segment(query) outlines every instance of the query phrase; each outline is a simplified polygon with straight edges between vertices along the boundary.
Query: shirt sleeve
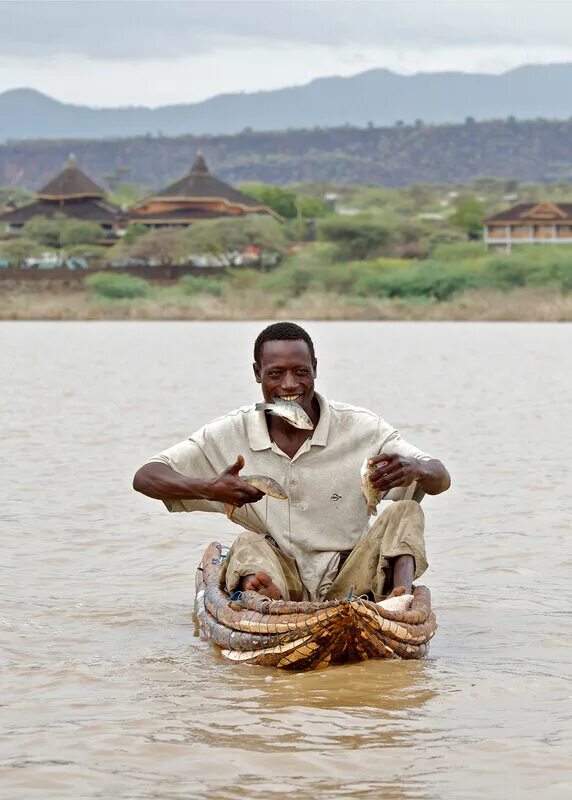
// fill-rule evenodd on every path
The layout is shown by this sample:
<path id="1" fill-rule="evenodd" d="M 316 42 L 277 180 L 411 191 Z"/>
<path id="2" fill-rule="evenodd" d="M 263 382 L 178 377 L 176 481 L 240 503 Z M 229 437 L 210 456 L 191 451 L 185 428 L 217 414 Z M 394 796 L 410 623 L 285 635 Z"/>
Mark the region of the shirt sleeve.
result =
<path id="1" fill-rule="evenodd" d="M 393 430 L 391 434 L 384 440 L 379 451 L 379 454 L 385 453 L 390 454 L 397 454 L 406 457 L 412 457 L 421 460 L 429 460 L 434 457 L 406 441 L 397 430 Z"/>
<path id="2" fill-rule="evenodd" d="M 406 457 L 415 458 L 424 461 L 433 459 L 432 456 L 406 441 L 397 430 L 393 429 L 382 443 L 378 454 L 397 454 Z M 419 487 L 416 482 L 409 487 L 398 487 L 389 490 L 382 495 L 381 499 L 396 501 L 406 499 L 412 499 L 419 503 L 426 494 Z"/>
<path id="3" fill-rule="evenodd" d="M 209 480 L 213 478 L 218 474 L 198 444 L 191 439 L 187 439 L 172 446 L 150 458 L 147 463 L 164 463 L 182 476 Z M 224 505 L 219 502 L 205 500 L 183 499 L 163 500 L 167 509 L 171 512 L 183 512 L 200 511 L 224 513 Z"/>

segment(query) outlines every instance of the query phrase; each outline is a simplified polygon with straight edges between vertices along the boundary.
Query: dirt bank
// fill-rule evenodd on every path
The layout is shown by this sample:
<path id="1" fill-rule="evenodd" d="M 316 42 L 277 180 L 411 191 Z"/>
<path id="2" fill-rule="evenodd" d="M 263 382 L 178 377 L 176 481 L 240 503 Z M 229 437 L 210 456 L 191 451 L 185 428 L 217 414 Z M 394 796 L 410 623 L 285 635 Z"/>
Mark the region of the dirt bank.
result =
<path id="1" fill-rule="evenodd" d="M 7 320 L 216 320 L 296 319 L 303 320 L 447 320 L 481 321 L 572 321 L 572 294 L 563 294 L 555 290 L 526 288 L 509 291 L 470 291 L 445 302 L 348 297 L 331 294 L 308 293 L 298 298 L 289 299 L 252 290 L 233 291 L 232 296 L 214 297 L 209 295 L 179 296 L 125 300 L 104 300 L 92 297 L 83 290 L 62 290 L 54 294 L 43 291 L 3 291 L 0 297 L 0 319 Z"/>

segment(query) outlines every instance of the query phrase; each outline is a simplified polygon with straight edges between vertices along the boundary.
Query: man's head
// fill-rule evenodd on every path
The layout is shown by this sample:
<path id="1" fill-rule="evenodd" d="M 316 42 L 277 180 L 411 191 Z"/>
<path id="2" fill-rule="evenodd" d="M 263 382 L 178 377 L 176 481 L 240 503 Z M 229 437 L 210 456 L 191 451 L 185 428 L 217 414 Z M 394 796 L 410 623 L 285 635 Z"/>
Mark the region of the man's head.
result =
<path id="1" fill-rule="evenodd" d="M 281 322 L 270 325 L 259 334 L 254 344 L 254 362 L 253 367 L 256 380 L 261 384 L 263 395 L 266 402 L 272 402 L 272 397 L 280 397 L 295 400 L 308 412 L 311 406 L 314 395 L 314 380 L 316 376 L 317 362 L 315 356 L 313 343 L 309 335 L 302 327 L 290 322 Z"/>

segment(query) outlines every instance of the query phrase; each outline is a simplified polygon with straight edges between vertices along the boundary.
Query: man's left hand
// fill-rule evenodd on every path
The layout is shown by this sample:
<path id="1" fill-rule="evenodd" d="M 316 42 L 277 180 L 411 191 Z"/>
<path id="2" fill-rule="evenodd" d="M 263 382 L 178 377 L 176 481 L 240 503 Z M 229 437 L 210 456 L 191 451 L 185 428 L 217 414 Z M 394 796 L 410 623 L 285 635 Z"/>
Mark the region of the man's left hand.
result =
<path id="1" fill-rule="evenodd" d="M 373 467 L 370 473 L 370 482 L 377 489 L 383 491 L 399 487 L 405 487 L 416 481 L 420 481 L 425 475 L 422 462 L 417 459 L 396 454 L 383 454 L 371 458 L 368 463 Z"/>

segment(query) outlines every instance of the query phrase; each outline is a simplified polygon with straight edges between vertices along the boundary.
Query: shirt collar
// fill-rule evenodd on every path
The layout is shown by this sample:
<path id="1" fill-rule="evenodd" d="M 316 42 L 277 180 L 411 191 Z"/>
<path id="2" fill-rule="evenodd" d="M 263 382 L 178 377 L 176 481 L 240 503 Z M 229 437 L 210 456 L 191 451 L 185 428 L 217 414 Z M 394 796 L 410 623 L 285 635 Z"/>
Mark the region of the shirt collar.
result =
<path id="1" fill-rule="evenodd" d="M 272 445 L 267 426 L 264 412 L 256 411 L 253 405 L 246 419 L 247 434 L 251 450 L 256 451 L 271 449 Z M 310 442 L 311 446 L 326 446 L 328 440 L 330 421 L 330 405 L 326 398 L 315 391 L 315 396 L 318 400 L 320 407 L 320 418 L 318 424 L 313 432 Z"/>

